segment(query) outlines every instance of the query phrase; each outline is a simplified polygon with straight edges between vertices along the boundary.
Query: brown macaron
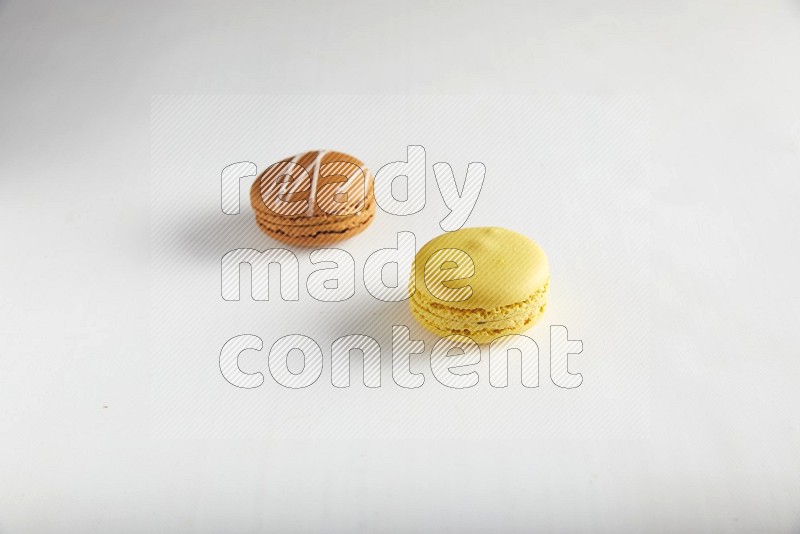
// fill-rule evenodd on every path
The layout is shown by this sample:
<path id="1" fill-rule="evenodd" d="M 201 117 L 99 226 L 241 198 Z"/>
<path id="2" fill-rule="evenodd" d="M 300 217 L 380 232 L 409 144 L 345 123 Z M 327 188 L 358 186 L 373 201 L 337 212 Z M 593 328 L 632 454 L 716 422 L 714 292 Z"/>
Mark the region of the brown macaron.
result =
<path id="1" fill-rule="evenodd" d="M 263 232 L 278 240 L 291 245 L 312 246 L 344 240 L 364 230 L 372 221 L 375 211 L 372 175 L 363 162 L 345 153 L 333 151 L 309 151 L 280 161 L 270 166 L 256 178 L 251 188 L 250 196 L 257 223 Z"/>

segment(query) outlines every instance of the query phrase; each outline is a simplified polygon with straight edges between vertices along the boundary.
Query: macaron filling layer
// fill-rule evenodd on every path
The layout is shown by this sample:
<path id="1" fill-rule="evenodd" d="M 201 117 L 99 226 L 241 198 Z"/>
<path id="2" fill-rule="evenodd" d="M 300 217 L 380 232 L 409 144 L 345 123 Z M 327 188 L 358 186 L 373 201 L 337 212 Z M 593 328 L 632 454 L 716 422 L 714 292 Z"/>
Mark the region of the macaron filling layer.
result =
<path id="1" fill-rule="evenodd" d="M 322 222 L 316 224 L 304 225 L 287 225 L 277 224 L 270 220 L 258 217 L 256 219 L 257 223 L 262 230 L 269 234 L 274 234 L 295 239 L 304 238 L 310 239 L 318 236 L 354 233 L 358 230 L 365 228 L 372 219 L 374 212 L 365 210 L 365 212 L 356 217 L 350 217 L 346 219 Z"/>

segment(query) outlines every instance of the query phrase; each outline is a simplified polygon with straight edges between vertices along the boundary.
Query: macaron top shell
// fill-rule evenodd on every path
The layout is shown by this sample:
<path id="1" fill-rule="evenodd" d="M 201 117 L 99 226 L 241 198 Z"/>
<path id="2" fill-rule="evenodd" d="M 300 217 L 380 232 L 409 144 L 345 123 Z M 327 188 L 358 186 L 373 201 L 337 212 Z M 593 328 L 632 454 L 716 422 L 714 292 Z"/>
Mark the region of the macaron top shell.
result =
<path id="1" fill-rule="evenodd" d="M 316 150 L 298 154 L 270 165 L 254 182 L 251 188 L 251 203 L 255 211 L 269 217 L 278 217 L 286 220 L 334 216 L 351 216 L 363 209 L 370 199 L 373 187 L 372 175 L 363 162 L 351 155 L 336 151 Z"/>
<path id="2" fill-rule="evenodd" d="M 549 280 L 549 265 L 544 251 L 533 241 L 517 232 L 497 227 L 477 227 L 461 229 L 438 236 L 423 246 L 417 254 L 415 260 L 415 288 L 425 300 L 437 301 L 449 307 L 460 309 L 491 309 L 523 301 L 542 289 Z M 458 294 L 451 292 L 447 296 L 447 287 L 454 290 L 470 286 L 472 291 L 465 290 Z M 464 254 L 452 250 L 466 252 L 474 266 L 474 275 L 469 261 Z M 426 285 L 426 264 L 429 260 L 427 279 Z"/>

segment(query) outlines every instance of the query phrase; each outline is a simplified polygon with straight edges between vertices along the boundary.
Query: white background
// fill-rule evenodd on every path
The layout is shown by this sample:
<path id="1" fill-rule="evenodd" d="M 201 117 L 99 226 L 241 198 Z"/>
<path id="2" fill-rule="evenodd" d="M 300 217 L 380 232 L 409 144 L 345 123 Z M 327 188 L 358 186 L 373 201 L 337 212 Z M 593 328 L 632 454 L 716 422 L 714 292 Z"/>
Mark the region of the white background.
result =
<path id="1" fill-rule="evenodd" d="M 422 439 L 449 438 L 633 437 L 645 435 L 649 421 L 650 308 L 652 295 L 648 100 L 641 97 L 469 96 L 389 97 L 154 97 L 151 206 L 152 220 L 151 322 L 154 434 L 171 437 L 368 438 Z M 509 370 L 514 388 L 495 390 L 489 383 L 489 353 L 485 346 L 475 390 L 459 391 L 442 386 L 432 374 L 431 349 L 438 338 L 417 325 L 406 302 L 384 302 L 369 294 L 363 280 L 378 278 L 363 267 L 371 253 L 397 245 L 397 232 L 413 232 L 418 247 L 443 232 L 439 223 L 448 213 L 430 166 L 447 160 L 463 184 L 468 162 L 479 161 L 487 167 L 483 187 L 466 225 L 507 227 L 535 239 L 547 252 L 552 273 L 548 314 L 526 334 L 537 341 L 541 351 L 540 390 L 522 389 L 516 356 Z M 320 302 L 310 296 L 306 281 L 310 272 L 324 266 L 310 263 L 310 249 L 290 247 L 300 262 L 298 301 L 285 301 L 279 296 L 277 270 L 273 269 L 268 302 L 250 299 L 250 268 L 243 269 L 239 302 L 224 301 L 221 296 L 221 257 L 231 250 L 285 247 L 259 232 L 249 204 L 251 178 L 241 180 L 241 214 L 225 216 L 220 209 L 220 169 L 240 159 L 255 160 L 261 169 L 303 148 L 327 144 L 357 151 L 375 170 L 395 160 L 406 160 L 408 144 L 421 144 L 426 150 L 427 193 L 422 211 L 401 217 L 379 210 L 374 223 L 360 237 L 334 245 L 348 252 L 355 266 L 355 295 L 342 302 Z M 279 337 L 302 334 L 317 342 L 326 354 L 323 376 L 305 391 L 283 390 L 270 375 L 266 365 L 271 346 Z M 382 390 L 376 391 L 364 387 L 360 355 L 351 366 L 351 389 L 343 391 L 331 386 L 330 346 L 336 338 L 353 334 L 371 335 L 382 346 Z M 586 352 L 573 358 L 570 370 L 586 375 L 586 384 L 571 392 L 550 382 L 550 325 L 567 325 L 572 337 L 585 341 Z M 264 352 L 243 353 L 239 364 L 247 373 L 263 372 L 269 379 L 259 390 L 238 390 L 221 377 L 219 358 L 221 347 L 240 333 L 260 336 Z M 412 357 L 411 369 L 428 375 L 418 391 L 403 390 L 392 378 L 392 325 L 408 326 L 412 338 L 425 341 L 426 353 Z M 412 257 L 399 261 L 401 284 L 407 285 Z M 290 369 L 302 369 L 302 358 L 297 351 L 289 357 Z M 387 283 L 396 284 L 398 270 L 393 266 L 384 273 Z M 404 459 L 398 459 L 389 469 L 404 469 Z"/>
<path id="2" fill-rule="evenodd" d="M 549 3 L 350 3 L 154 3 L 122 7 L 99 3 L 0 2 L 0 234 L 4 250 L 0 283 L 0 532 L 93 531 L 531 531 L 796 531 L 800 526 L 800 429 L 797 424 L 798 376 L 797 200 L 800 165 L 800 6 L 795 2 L 572 2 Z M 158 94 L 518 94 L 522 99 L 544 95 L 644 95 L 650 103 L 649 269 L 652 289 L 645 301 L 649 314 L 647 422 L 630 433 L 566 434 L 554 428 L 538 437 L 534 429 L 486 437 L 468 431 L 427 439 L 412 431 L 373 436 L 276 434 L 272 437 L 168 436 L 154 427 L 154 350 L 151 344 L 151 96 Z M 401 147 L 394 141 L 372 155 L 379 162 L 395 160 Z M 444 150 L 435 157 L 459 167 L 459 159 Z M 552 257 L 561 245 L 537 236 Z M 355 387 L 335 393 L 346 399 L 362 394 Z M 271 150 L 266 146 L 257 163 L 269 163 Z M 549 393 L 545 381 L 533 395 Z M 429 375 L 423 388 L 438 388 Z"/>

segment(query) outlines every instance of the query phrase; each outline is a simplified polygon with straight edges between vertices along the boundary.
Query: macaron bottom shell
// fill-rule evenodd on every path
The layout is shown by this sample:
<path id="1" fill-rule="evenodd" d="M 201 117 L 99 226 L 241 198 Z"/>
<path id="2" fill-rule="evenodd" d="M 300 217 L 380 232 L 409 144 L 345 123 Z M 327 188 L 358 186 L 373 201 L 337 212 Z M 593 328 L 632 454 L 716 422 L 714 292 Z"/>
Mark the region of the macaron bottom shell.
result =
<path id="1" fill-rule="evenodd" d="M 270 237 L 287 244 L 308 247 L 342 241 L 362 232 L 371 224 L 375 213 L 375 201 L 370 199 L 362 210 L 355 215 L 345 216 L 330 215 L 299 219 L 288 219 L 272 215 L 267 215 L 262 212 L 256 212 L 256 221 L 260 229 Z"/>
<path id="2" fill-rule="evenodd" d="M 458 335 L 466 336 L 478 343 L 487 343 L 501 336 L 521 333 L 529 329 L 539 320 L 546 310 L 549 280 L 543 287 L 523 301 L 488 310 L 479 308 L 465 309 L 448 306 L 446 302 L 436 301 L 418 291 L 410 298 L 410 306 L 412 314 L 419 324 L 431 332 L 439 336 Z"/>

